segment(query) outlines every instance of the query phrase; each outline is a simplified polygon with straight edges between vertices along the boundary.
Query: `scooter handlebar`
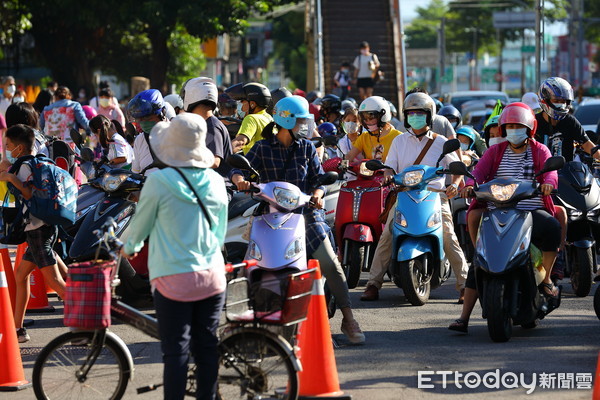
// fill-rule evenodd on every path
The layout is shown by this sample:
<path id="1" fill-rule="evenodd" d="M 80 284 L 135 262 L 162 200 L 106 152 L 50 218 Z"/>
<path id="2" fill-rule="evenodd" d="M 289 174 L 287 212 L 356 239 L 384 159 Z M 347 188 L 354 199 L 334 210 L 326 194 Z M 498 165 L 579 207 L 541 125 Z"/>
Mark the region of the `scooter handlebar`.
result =
<path id="1" fill-rule="evenodd" d="M 251 260 L 245 260 L 242 262 L 237 264 L 233 264 L 229 263 L 225 264 L 225 268 L 226 272 L 230 273 L 237 269 L 245 268 L 247 269 L 249 268 L 257 265 L 257 260 L 253 259 L 249 259 Z"/>

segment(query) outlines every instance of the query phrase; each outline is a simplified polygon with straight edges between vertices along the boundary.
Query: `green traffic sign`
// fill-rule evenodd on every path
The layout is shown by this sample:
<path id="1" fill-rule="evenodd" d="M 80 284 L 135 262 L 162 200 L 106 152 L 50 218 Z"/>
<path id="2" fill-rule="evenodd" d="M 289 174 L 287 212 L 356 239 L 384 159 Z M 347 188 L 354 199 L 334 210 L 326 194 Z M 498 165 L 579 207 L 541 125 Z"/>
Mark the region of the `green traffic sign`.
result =
<path id="1" fill-rule="evenodd" d="M 535 53 L 535 46 L 527 45 L 521 47 L 521 52 L 524 53 Z"/>

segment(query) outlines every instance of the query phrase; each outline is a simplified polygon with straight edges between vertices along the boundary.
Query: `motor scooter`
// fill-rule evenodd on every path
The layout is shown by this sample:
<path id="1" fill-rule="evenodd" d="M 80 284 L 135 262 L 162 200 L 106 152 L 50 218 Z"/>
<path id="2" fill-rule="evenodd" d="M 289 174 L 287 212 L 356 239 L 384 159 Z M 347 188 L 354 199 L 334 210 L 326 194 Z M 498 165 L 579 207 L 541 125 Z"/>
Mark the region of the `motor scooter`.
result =
<path id="1" fill-rule="evenodd" d="M 324 169 L 340 172 L 339 176 L 350 174 L 357 178 L 342 183 L 336 209 L 334 230 L 339 252 L 341 256 L 341 263 L 345 273 L 347 282 L 349 288 L 354 288 L 358 285 L 361 272 L 369 272 L 373 255 L 383 228 L 379 218 L 385 207 L 385 200 L 390 190 L 390 186 L 385 184 L 382 170 L 372 171 L 366 168 L 366 160 L 350 163 L 346 160 L 330 159 Z"/>
<path id="2" fill-rule="evenodd" d="M 567 211 L 568 218 L 565 251 L 565 276 L 569 276 L 574 293 L 580 297 L 585 297 L 590 293 L 592 282 L 592 276 L 598 272 L 598 267 L 596 261 L 597 244 L 600 239 L 600 186 L 586 162 L 570 161 L 559 171 L 559 181 L 558 192 L 555 197 L 557 205 L 563 206 Z M 578 151 L 579 158 L 583 161 L 591 157 Z M 593 150 L 594 154 L 600 147 L 598 145 Z"/>
<path id="3" fill-rule="evenodd" d="M 428 188 L 429 183 L 445 173 L 442 168 L 423 165 L 413 165 L 406 168 L 394 176 L 394 183 L 399 187 L 396 210 L 389 212 L 395 212 L 392 229 L 392 258 L 389 271 L 393 282 L 402 289 L 408 301 L 413 305 L 419 306 L 425 304 L 429 298 L 430 290 L 438 287 L 449 278 L 451 270 L 449 264 L 445 258 L 443 247 L 443 234 L 440 191 Z M 459 149 L 461 143 L 456 139 L 444 142 L 443 151 L 438 160 L 437 166 L 444 156 Z M 369 160 L 366 165 L 367 169 L 378 170 L 389 167 L 384 165 L 378 160 Z"/>
<path id="4" fill-rule="evenodd" d="M 261 212 L 256 212 L 250 230 L 247 254 L 245 258 L 257 260 L 257 264 L 247 269 L 248 278 L 252 284 L 260 284 L 265 281 L 265 287 L 261 285 L 258 291 L 264 292 L 258 297 L 264 299 L 262 304 L 266 307 L 273 303 L 273 297 L 277 297 L 280 291 L 277 286 L 273 284 L 292 273 L 307 270 L 307 263 L 304 216 L 299 212 L 305 207 L 309 205 L 311 196 L 301 192 L 297 186 L 287 182 L 274 181 L 264 184 L 253 182 L 250 191 L 251 195 L 262 201 Z M 228 157 L 227 161 L 232 167 L 252 172 L 254 176 L 260 179 L 259 173 L 254 170 L 246 158 L 237 154 Z M 317 186 L 333 183 L 337 178 L 337 174 L 333 172 L 328 172 L 319 179 Z"/>
<path id="5" fill-rule="evenodd" d="M 560 288 L 558 298 L 546 297 L 540 293 L 538 286 L 544 278 L 545 272 L 542 266 L 534 267 L 531 254 L 532 217 L 529 211 L 517 209 L 516 206 L 519 201 L 539 196 L 538 182 L 501 177 L 480 185 L 474 184 L 475 197 L 480 202 L 494 204 L 496 208 L 483 212 L 476 242 L 475 256 L 473 262 L 477 289 L 483 312 L 483 318 L 487 319 L 488 333 L 494 342 L 506 342 L 512 337 L 512 325 L 520 325 L 528 330 L 537 326 L 538 321 L 560 305 Z M 549 157 L 541 171 L 537 173 L 536 177 L 544 173 L 560 169 L 564 164 L 564 157 Z M 449 171 L 457 175 L 465 175 L 475 179 L 460 161 L 450 164 Z"/>

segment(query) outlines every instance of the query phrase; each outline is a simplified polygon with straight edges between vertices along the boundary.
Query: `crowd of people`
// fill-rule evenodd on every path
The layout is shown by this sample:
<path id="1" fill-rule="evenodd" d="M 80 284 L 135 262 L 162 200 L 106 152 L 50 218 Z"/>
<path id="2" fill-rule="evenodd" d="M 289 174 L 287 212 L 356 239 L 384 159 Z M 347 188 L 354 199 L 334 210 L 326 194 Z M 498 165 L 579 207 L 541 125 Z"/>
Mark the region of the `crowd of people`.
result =
<path id="1" fill-rule="evenodd" d="M 589 154 L 594 146 L 568 108 L 574 97 L 570 84 L 560 78 L 548 78 L 541 86 L 536 106 L 529 93 L 522 102 L 507 104 L 500 114 L 488 116 L 482 133 L 461 124 L 461 113 L 450 104 L 440 108 L 426 91 L 418 87 L 406 93 L 400 114 L 388 100 L 372 94 L 374 72 L 380 67 L 377 58 L 364 42 L 354 64 L 361 102 L 331 94 L 293 92 L 281 87 L 273 91 L 257 81 L 219 89 L 211 78 L 198 77 L 183 83 L 180 93 L 163 97 L 160 91 L 152 88 L 136 94 L 123 110 L 107 84 L 83 107 L 66 87 L 52 82 L 33 105 L 24 102 L 11 76 L 2 80 L 3 97 L 0 101 L 0 129 L 5 129 L 0 180 L 11 183 L 25 198 L 31 195 L 28 183 L 31 173 L 25 170 L 14 171 L 9 168 L 20 157 L 44 152 L 45 137 L 55 137 L 70 143 L 72 128 L 86 133 L 97 158 L 103 158 L 114 168 L 127 168 L 147 176 L 132 223 L 131 232 L 121 254 L 132 257 L 145 245 L 149 245 L 149 268 L 158 320 L 165 366 L 165 392 L 177 397 L 184 391 L 189 349 L 197 362 L 206 366 L 198 382 L 208 399 L 214 392 L 217 363 L 217 328 L 225 290 L 223 247 L 227 222 L 227 186 L 249 190 L 248 173 L 228 166 L 227 160 L 230 154 L 242 153 L 265 182 L 286 180 L 312 196 L 312 207 L 304 208 L 307 256 L 320 260 L 320 265 L 343 316 L 341 330 L 352 344 L 364 343 L 366 339 L 352 311 L 350 296 L 332 233 L 324 218 L 322 187 L 313 188 L 312 183 L 324 173 L 322 162 L 336 156 L 347 160 L 378 159 L 394 169 L 385 171 L 386 180 L 413 163 L 416 154 L 423 153 L 419 163 L 435 167 L 446 141 L 458 137 L 462 149 L 444 156 L 441 161 L 443 167 L 469 153 L 481 158 L 473 173 L 479 184 L 504 175 L 532 179 L 550 155 L 561 155 L 571 161 L 576 144 Z M 28 278 L 32 270 L 39 267 L 50 286 L 64 296 L 66 267 L 51 248 L 56 241 L 56 228 L 32 217 L 26 227 L 29 249 L 18 272 L 15 318 L 20 343 L 30 339 L 22 323 L 28 299 Z M 442 219 L 444 251 L 455 275 L 459 303 L 463 303 L 462 315 L 448 328 L 467 333 L 470 314 L 477 299 L 472 270 L 456 238 L 448 199 L 458 195 L 471 196 L 473 185 L 458 175 L 434 180 L 431 185 L 442 191 Z M 541 174 L 541 195 L 517 205 L 533 213 L 533 242 L 542 250 L 545 276 L 539 290 L 549 298 L 559 295 L 551 278 L 558 250 L 564 245 L 565 211 L 553 204 L 549 193 L 557 187 L 556 173 Z M 390 212 L 374 255 L 368 282 L 360 300 L 377 301 L 391 257 L 392 221 L 394 214 Z M 484 203 L 472 208 L 468 220 L 473 242 Z M 350 85 L 350 65 L 344 64 L 335 78 L 339 88 Z M 335 143 L 316 148 L 311 137 L 335 137 Z"/>

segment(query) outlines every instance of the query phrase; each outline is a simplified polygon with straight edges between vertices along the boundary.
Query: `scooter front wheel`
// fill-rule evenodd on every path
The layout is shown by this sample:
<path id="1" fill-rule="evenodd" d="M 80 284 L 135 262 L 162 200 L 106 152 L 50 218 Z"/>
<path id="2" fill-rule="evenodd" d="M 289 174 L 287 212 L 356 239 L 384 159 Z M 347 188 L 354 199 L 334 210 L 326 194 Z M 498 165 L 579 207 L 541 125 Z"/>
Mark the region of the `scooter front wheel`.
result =
<path id="1" fill-rule="evenodd" d="M 365 256 L 368 255 L 367 244 L 351 241 L 347 241 L 346 245 L 348 246 L 349 260 L 349 264 L 344 267 L 348 288 L 352 289 L 357 287 L 359 282 L 362 268 L 365 261 Z"/>
<path id="2" fill-rule="evenodd" d="M 508 299 L 506 293 L 506 282 L 501 279 L 490 279 L 484 283 L 484 290 L 483 299 L 487 317 L 488 332 L 491 339 L 495 342 L 506 342 L 512 337 L 512 321 L 509 310 Z"/>
<path id="3" fill-rule="evenodd" d="M 423 255 L 411 260 L 399 262 L 398 265 L 400 271 L 401 285 L 407 299 L 412 305 L 421 306 L 425 304 L 429 299 L 431 287 L 431 276 L 426 275 L 424 269 L 424 259 L 427 255 Z"/>
<path id="4" fill-rule="evenodd" d="M 590 293 L 592 282 L 592 275 L 594 260 L 595 259 L 592 248 L 574 248 L 574 261 L 571 273 L 571 283 L 574 293 L 579 297 L 585 297 Z"/>

